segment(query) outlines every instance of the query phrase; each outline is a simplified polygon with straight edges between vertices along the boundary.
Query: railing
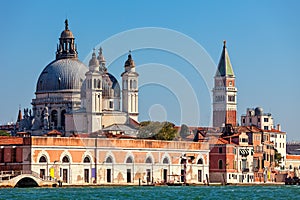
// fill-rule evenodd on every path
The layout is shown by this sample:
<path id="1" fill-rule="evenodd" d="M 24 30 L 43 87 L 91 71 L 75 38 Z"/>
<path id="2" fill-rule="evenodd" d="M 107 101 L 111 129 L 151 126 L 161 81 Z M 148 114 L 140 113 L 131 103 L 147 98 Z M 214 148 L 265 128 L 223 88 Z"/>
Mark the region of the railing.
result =
<path id="1" fill-rule="evenodd" d="M 41 179 L 45 181 L 50 181 L 57 182 L 57 179 L 55 178 L 49 177 L 51 176 L 46 176 L 40 177 L 40 174 L 36 172 L 29 170 L 21 170 L 15 171 L 11 170 L 13 171 L 0 171 L 0 182 L 9 180 L 17 176 L 24 174 L 26 174 L 34 176 L 36 178 Z"/>
<path id="2" fill-rule="evenodd" d="M 0 174 L 0 182 L 4 180 L 10 180 L 10 179 L 22 174 L 22 171 L 16 171 L 10 170 L 12 171 L 1 171 Z"/>

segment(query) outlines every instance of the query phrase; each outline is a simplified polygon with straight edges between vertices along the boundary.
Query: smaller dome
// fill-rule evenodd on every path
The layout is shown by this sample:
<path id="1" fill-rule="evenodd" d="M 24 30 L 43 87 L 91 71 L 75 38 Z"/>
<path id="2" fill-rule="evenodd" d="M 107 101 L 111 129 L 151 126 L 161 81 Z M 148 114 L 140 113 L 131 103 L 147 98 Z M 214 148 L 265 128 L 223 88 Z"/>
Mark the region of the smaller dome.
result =
<path id="1" fill-rule="evenodd" d="M 65 23 L 65 29 L 66 30 L 62 31 L 61 36 L 61 38 L 72 38 L 73 39 L 74 38 L 73 33 L 69 30 L 68 25 L 68 21 L 66 18 Z"/>
<path id="2" fill-rule="evenodd" d="M 135 65 L 133 58 L 132 60 L 131 52 L 128 56 L 128 58 L 125 63 L 125 67 L 134 67 Z"/>
<path id="3" fill-rule="evenodd" d="M 73 33 L 69 30 L 66 30 L 62 31 L 60 38 L 74 38 Z"/>
<path id="4" fill-rule="evenodd" d="M 99 66 L 99 63 L 96 57 L 95 51 L 94 53 L 93 51 L 92 57 L 89 62 L 89 69 L 93 71 L 97 70 Z"/>
<path id="5" fill-rule="evenodd" d="M 263 114 L 263 109 L 261 107 L 257 107 L 256 109 L 255 107 L 255 115 L 258 116 L 264 115 Z"/>

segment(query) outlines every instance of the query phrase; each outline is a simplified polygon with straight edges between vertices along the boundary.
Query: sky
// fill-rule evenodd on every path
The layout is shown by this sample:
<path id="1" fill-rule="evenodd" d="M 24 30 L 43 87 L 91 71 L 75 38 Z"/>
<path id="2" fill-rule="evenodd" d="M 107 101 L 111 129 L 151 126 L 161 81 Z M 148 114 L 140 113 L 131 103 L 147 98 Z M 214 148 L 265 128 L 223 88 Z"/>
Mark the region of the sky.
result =
<path id="1" fill-rule="evenodd" d="M 46 65 L 54 60 L 59 36 L 64 27 L 64 20 L 68 18 L 70 28 L 76 39 L 80 60 L 87 64 L 93 48 L 103 47 L 109 70 L 119 81 L 129 49 L 131 50 L 139 75 L 139 103 L 140 121 L 149 120 L 167 120 L 179 125 L 183 123 L 193 126 L 211 126 L 211 89 L 214 73 L 222 51 L 223 40 L 227 40 L 227 46 L 236 78 L 238 93 L 238 119 L 249 108 L 262 107 L 266 113 L 272 113 L 275 123 L 280 123 L 283 131 L 287 132 L 289 141 L 300 141 L 300 136 L 298 127 L 300 108 L 299 104 L 300 94 L 299 64 L 300 48 L 299 1 L 232 1 L 180 1 L 176 0 L 156 1 L 63 1 L 15 1 L 0 1 L 0 40 L 1 76 L 0 125 L 16 120 L 19 106 L 31 108 L 31 101 L 35 96 L 34 92 L 39 75 Z"/>

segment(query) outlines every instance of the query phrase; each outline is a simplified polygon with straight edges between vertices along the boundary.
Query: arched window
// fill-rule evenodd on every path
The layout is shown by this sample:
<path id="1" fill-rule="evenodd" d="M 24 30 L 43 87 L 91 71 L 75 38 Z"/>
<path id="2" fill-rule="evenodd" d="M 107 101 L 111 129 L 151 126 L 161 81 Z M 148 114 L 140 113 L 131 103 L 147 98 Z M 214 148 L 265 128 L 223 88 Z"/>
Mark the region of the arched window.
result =
<path id="1" fill-rule="evenodd" d="M 87 155 L 84 159 L 84 163 L 90 163 L 90 159 Z"/>
<path id="2" fill-rule="evenodd" d="M 69 163 L 70 162 L 68 156 L 64 156 L 62 160 L 63 163 Z"/>
<path id="3" fill-rule="evenodd" d="M 54 111 L 51 111 L 51 122 L 53 123 L 54 127 L 57 127 L 58 121 L 58 114 L 56 110 L 52 110 Z"/>
<path id="4" fill-rule="evenodd" d="M 111 156 L 110 156 L 108 157 L 107 157 L 105 162 L 108 163 L 113 163 L 113 160 Z"/>
<path id="5" fill-rule="evenodd" d="M 98 89 L 102 88 L 101 87 L 101 83 L 100 79 L 98 79 L 97 86 Z"/>
<path id="6" fill-rule="evenodd" d="M 152 159 L 153 158 L 149 157 L 146 159 L 146 163 L 150 163 L 151 164 L 152 163 Z"/>
<path id="7" fill-rule="evenodd" d="M 133 89 L 133 84 L 131 79 L 130 82 L 130 89 Z"/>
<path id="8" fill-rule="evenodd" d="M 198 164 L 203 164 L 203 160 L 204 159 L 200 158 L 197 163 Z"/>
<path id="9" fill-rule="evenodd" d="M 166 156 L 163 160 L 163 164 L 169 164 L 169 160 Z"/>
<path id="10" fill-rule="evenodd" d="M 293 166 L 291 165 L 290 164 L 289 169 L 293 169 Z"/>
<path id="11" fill-rule="evenodd" d="M 137 88 L 137 84 L 136 80 L 133 80 L 133 89 L 136 89 Z"/>
<path id="12" fill-rule="evenodd" d="M 66 110 L 62 110 L 61 113 L 61 125 L 64 129 L 65 125 L 65 118 Z"/>
<path id="13" fill-rule="evenodd" d="M 39 163 L 43 163 L 47 162 L 47 160 L 45 156 L 41 156 L 39 160 Z"/>
<path id="14" fill-rule="evenodd" d="M 132 157 L 128 157 L 126 161 L 126 163 L 133 163 L 133 161 Z"/>
<path id="15" fill-rule="evenodd" d="M 220 160 L 219 159 L 218 164 L 219 169 L 223 169 L 223 162 L 224 161 Z"/>

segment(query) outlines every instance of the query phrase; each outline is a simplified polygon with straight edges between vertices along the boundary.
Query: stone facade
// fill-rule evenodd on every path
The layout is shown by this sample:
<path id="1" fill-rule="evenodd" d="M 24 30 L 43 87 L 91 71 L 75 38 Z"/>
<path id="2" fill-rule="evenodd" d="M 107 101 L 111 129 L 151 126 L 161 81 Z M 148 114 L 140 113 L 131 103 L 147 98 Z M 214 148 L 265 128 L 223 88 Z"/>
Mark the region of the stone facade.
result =
<path id="1" fill-rule="evenodd" d="M 182 182 L 182 174 L 183 166 L 181 159 L 183 155 L 194 158 L 187 163 L 186 176 L 188 183 L 203 183 L 209 174 L 209 154 L 208 143 L 186 142 L 126 139 L 90 138 L 63 138 L 41 137 L 32 137 L 32 144 L 31 165 L 33 171 L 38 173 L 42 176 L 51 176 L 68 184 L 138 184 L 140 179 L 142 184 L 153 183 L 174 182 Z"/>

